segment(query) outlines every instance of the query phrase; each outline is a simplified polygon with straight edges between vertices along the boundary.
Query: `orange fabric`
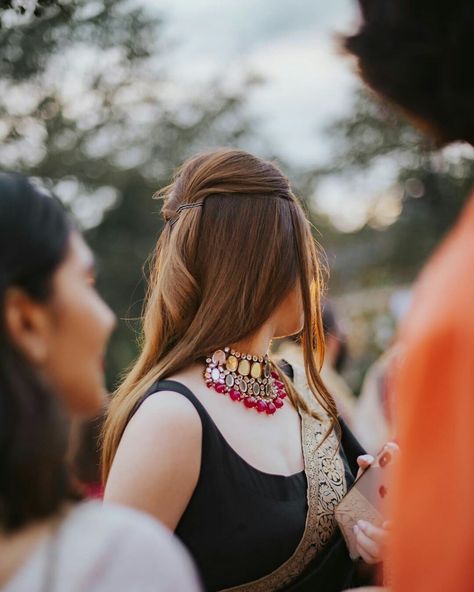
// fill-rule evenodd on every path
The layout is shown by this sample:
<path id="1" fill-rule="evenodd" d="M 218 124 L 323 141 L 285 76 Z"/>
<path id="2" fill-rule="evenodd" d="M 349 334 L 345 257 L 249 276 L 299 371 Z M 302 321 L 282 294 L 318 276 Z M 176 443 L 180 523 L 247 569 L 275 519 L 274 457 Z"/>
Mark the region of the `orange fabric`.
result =
<path id="1" fill-rule="evenodd" d="M 414 304 L 401 334 L 402 360 L 395 379 L 398 436 L 402 452 L 395 486 L 392 561 L 392 592 L 472 592 L 474 588 L 474 195 L 456 226 L 423 272 L 415 292 Z"/>

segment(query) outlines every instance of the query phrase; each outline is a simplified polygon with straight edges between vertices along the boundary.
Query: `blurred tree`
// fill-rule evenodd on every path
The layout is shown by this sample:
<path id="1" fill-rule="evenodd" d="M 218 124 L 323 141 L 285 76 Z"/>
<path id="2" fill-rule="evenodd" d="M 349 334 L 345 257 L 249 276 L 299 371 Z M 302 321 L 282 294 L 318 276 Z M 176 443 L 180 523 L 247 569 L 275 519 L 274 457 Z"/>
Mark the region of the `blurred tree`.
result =
<path id="1" fill-rule="evenodd" d="M 385 176 L 386 189 L 372 196 L 364 195 L 367 202 L 364 225 L 353 232 L 335 232 L 330 220 L 319 216 L 319 224 L 323 234 L 323 243 L 328 251 L 333 290 L 339 291 L 389 283 L 411 282 L 426 259 L 454 222 L 474 183 L 474 162 L 471 156 L 455 155 L 437 151 L 412 127 L 365 90 L 357 92 L 352 114 L 332 124 L 328 129 L 328 138 L 334 145 L 334 156 L 330 166 L 318 168 L 310 173 L 313 184 L 313 192 L 317 195 L 321 184 L 327 179 L 336 177 L 347 189 L 346 199 L 350 202 L 352 189 L 357 186 L 357 180 L 370 178 L 375 170 L 381 178 Z"/>
<path id="2" fill-rule="evenodd" d="M 459 148 L 440 152 L 409 124 L 365 89 L 356 94 L 352 114 L 332 124 L 327 131 L 328 142 L 332 145 L 332 160 L 328 166 L 315 168 L 304 176 L 308 194 L 313 194 L 314 221 L 321 234 L 320 240 L 326 250 L 330 272 L 329 295 L 336 298 L 337 310 L 349 327 L 351 355 L 345 374 L 354 390 L 358 392 L 368 366 L 385 350 L 394 327 L 388 308 L 390 296 L 393 289 L 412 282 L 425 261 L 455 221 L 474 184 L 474 164 L 471 151 Z M 335 201 L 336 206 L 323 209 L 330 214 L 322 214 L 321 197 Z M 330 193 L 327 189 L 327 182 L 334 184 Z M 344 226 L 352 230 L 340 232 Z"/>
<path id="3" fill-rule="evenodd" d="M 87 237 L 97 255 L 99 267 L 99 288 L 120 319 L 109 353 L 108 376 L 110 386 L 114 384 L 118 375 L 130 362 L 136 352 L 135 323 L 122 320 L 140 315 L 144 286 L 141 270 L 161 228 L 159 205 L 151 200 L 152 194 L 167 181 L 176 165 L 195 151 L 215 146 L 242 143 L 251 126 L 241 112 L 248 84 L 229 95 L 216 83 L 196 89 L 195 96 L 186 95 L 165 70 L 167 47 L 163 40 L 161 19 L 138 4 L 122 0 L 19 0 L 0 4 L 0 166 L 4 169 L 14 169 L 49 180 L 56 192 L 69 206 L 87 232 Z"/>

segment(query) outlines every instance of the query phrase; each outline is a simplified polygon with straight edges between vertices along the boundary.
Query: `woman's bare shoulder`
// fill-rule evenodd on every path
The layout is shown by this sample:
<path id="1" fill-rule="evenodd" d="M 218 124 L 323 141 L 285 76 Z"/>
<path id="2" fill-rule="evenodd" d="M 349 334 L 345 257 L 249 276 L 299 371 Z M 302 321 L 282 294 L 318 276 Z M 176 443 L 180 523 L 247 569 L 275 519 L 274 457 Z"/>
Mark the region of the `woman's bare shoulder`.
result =
<path id="1" fill-rule="evenodd" d="M 201 461 L 202 426 L 198 412 L 190 401 L 178 393 L 167 391 L 160 391 L 149 396 L 137 410 L 125 430 L 115 456 L 105 489 L 105 500 L 133 507 L 153 515 L 174 530 L 191 497 L 199 477 Z"/>
<path id="2" fill-rule="evenodd" d="M 172 391 L 158 391 L 147 396 L 147 397 L 138 408 L 130 421 L 129 426 L 132 422 L 139 423 L 141 427 L 145 427 L 149 426 L 153 428 L 158 423 L 164 427 L 170 428 L 178 423 L 181 428 L 185 427 L 193 431 L 201 431 L 201 424 L 198 411 L 191 401 L 179 393 Z"/>

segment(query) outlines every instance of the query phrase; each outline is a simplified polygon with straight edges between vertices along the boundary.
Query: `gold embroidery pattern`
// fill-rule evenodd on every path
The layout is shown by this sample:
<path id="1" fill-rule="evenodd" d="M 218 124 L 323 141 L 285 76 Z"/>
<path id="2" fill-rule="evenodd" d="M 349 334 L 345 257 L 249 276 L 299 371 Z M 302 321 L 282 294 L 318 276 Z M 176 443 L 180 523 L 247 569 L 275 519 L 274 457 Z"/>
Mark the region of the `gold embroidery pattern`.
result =
<path id="1" fill-rule="evenodd" d="M 337 451 L 338 442 L 334 432 L 320 445 L 328 429 L 328 419 L 323 410 L 318 404 L 309 390 L 304 372 L 301 368 L 294 366 L 294 384 L 298 392 L 305 395 L 308 401 L 323 419 L 323 423 L 306 414 L 301 414 L 301 434 L 305 473 L 307 478 L 307 501 L 308 507 L 304 532 L 299 544 L 293 555 L 284 563 L 271 573 L 255 581 L 220 591 L 222 592 L 266 592 L 280 590 L 297 578 L 334 534 L 336 527 L 334 512 L 335 508 L 346 492 L 347 488 L 345 478 L 343 461 Z"/>

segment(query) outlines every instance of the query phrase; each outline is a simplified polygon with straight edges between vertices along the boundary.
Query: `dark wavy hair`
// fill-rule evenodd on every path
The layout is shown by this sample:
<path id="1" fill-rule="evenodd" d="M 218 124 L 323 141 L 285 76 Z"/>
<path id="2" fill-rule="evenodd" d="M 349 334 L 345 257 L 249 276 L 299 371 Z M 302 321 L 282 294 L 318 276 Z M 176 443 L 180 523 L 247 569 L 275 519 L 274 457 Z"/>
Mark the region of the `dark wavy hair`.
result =
<path id="1" fill-rule="evenodd" d="M 10 287 L 19 287 L 37 301 L 47 301 L 51 294 L 53 274 L 66 256 L 72 225 L 65 210 L 57 199 L 35 186 L 33 182 L 17 174 L 0 173 L 0 527 L 9 533 L 33 521 L 50 516 L 56 513 L 67 499 L 77 498 L 65 461 L 68 442 L 68 422 L 57 397 L 12 342 L 7 330 L 5 319 L 5 296 Z"/>
<path id="2" fill-rule="evenodd" d="M 472 51 L 474 24 L 474 0 L 450 0 L 443 2 L 436 0 L 359 0 L 362 12 L 362 23 L 357 33 L 344 39 L 345 48 L 357 58 L 362 77 L 373 89 L 419 121 L 429 125 L 436 140 L 441 144 L 462 139 L 474 145 L 474 85 L 472 65 Z"/>

